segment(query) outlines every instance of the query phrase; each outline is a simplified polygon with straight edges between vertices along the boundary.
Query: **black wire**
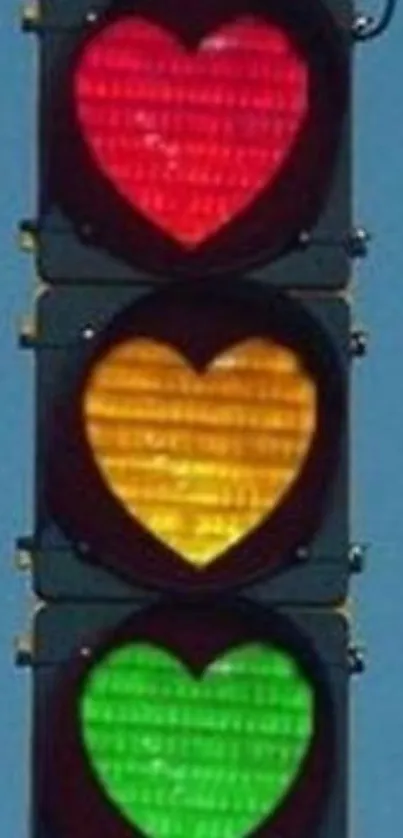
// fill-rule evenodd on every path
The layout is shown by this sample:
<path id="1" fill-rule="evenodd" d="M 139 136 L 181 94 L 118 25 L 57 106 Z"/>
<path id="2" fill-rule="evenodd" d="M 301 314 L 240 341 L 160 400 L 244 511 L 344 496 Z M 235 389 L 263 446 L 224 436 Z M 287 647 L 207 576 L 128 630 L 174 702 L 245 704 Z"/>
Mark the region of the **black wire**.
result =
<path id="1" fill-rule="evenodd" d="M 382 34 L 388 27 L 396 10 L 397 4 L 397 0 L 386 0 L 384 11 L 379 20 L 372 25 L 364 27 L 362 31 L 359 30 L 355 32 L 355 36 L 356 40 L 364 41 L 372 39 Z M 369 20 L 372 22 L 371 17 Z"/>

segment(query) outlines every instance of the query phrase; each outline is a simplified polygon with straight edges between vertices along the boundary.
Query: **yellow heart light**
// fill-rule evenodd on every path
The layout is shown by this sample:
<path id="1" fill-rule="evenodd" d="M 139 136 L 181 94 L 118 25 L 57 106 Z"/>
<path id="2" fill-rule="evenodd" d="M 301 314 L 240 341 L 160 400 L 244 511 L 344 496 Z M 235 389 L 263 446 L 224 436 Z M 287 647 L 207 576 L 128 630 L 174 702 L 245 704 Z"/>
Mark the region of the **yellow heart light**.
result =
<path id="1" fill-rule="evenodd" d="M 86 433 L 98 468 L 108 488 L 129 514 L 196 569 L 206 567 L 274 511 L 298 477 L 310 447 L 317 423 L 317 392 L 314 380 L 296 353 L 287 347 L 262 338 L 248 339 L 222 352 L 203 370 L 196 370 L 172 347 L 149 339 L 133 337 L 110 349 L 93 367 L 86 384 L 83 405 Z"/>

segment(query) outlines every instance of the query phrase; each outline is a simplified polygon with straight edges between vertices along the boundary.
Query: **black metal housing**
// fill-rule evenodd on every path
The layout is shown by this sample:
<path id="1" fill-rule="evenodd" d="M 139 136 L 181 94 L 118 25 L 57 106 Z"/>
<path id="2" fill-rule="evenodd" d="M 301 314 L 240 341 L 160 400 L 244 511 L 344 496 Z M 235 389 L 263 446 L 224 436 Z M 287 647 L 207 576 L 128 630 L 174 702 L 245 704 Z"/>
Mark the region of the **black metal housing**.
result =
<path id="1" fill-rule="evenodd" d="M 352 0 L 310 0 L 302 5 L 296 0 L 253 0 L 253 9 L 247 0 L 233 0 L 238 8 L 281 16 L 302 40 L 317 67 L 317 78 L 324 87 L 319 97 L 324 108 L 322 123 L 327 139 L 316 148 L 314 138 L 307 136 L 305 153 L 307 171 L 320 158 L 316 179 L 304 176 L 304 165 L 292 167 L 281 191 L 295 194 L 291 203 L 293 219 L 288 228 L 286 218 L 276 221 L 276 212 L 267 215 L 264 195 L 254 208 L 189 256 L 141 216 L 127 210 L 111 191 L 86 152 L 76 131 L 67 89 L 71 60 L 82 40 L 116 14 L 150 8 L 163 16 L 167 4 L 159 0 L 78 0 L 72 2 L 43 0 L 40 30 L 40 82 L 38 260 L 39 274 L 49 282 L 139 282 L 152 275 L 159 282 L 166 282 L 166 276 L 228 275 L 232 271 L 244 270 L 247 277 L 283 287 L 332 289 L 344 287 L 348 281 L 349 259 L 345 244 L 351 225 L 349 81 L 352 43 Z M 177 20 L 195 26 L 207 3 L 196 5 L 191 15 L 186 1 L 186 16 L 180 6 L 181 0 L 171 0 Z M 310 234 L 309 250 L 299 242 L 309 230 Z M 232 8 L 231 0 L 219 0 L 223 8 Z"/>
<path id="2" fill-rule="evenodd" d="M 175 633 L 175 623 L 190 627 L 186 642 L 189 656 L 213 659 L 216 654 L 202 651 L 206 645 L 225 649 L 249 640 L 279 644 L 294 654 L 312 680 L 316 695 L 316 744 L 291 795 L 274 815 L 251 834 L 257 838 L 337 838 L 347 833 L 348 745 L 348 692 L 349 676 L 348 653 L 349 636 L 348 627 L 342 615 L 306 609 L 263 610 L 251 602 L 236 600 L 223 602 L 222 598 L 205 606 L 179 605 L 174 599 L 161 608 L 144 609 L 140 603 L 89 606 L 52 606 L 38 614 L 35 624 L 34 715 L 34 838 L 51 835 L 55 838 L 65 838 L 73 831 L 77 838 L 96 838 L 102 823 L 102 835 L 124 838 L 140 833 L 126 823 L 100 794 L 82 753 L 77 726 L 76 704 L 79 694 L 80 680 L 96 661 L 101 649 L 132 638 L 150 638 L 149 642 L 176 651 L 176 641 L 171 645 L 170 635 Z M 233 632 L 233 640 L 227 643 L 213 636 L 222 621 L 224 634 Z M 173 629 L 158 635 L 158 621 L 163 626 L 166 619 Z"/>
<path id="3" fill-rule="evenodd" d="M 239 585 L 256 585 L 262 599 L 273 603 L 333 603 L 341 601 L 346 595 L 349 572 L 348 548 L 349 536 L 347 427 L 347 401 L 349 364 L 349 308 L 342 299 L 309 298 L 289 300 L 269 290 L 264 284 L 243 283 L 235 279 L 217 289 L 201 283 L 159 289 L 119 287 L 69 288 L 49 291 L 40 298 L 38 312 L 37 383 L 36 520 L 33 542 L 35 590 L 41 597 L 60 600 L 131 599 L 137 586 L 153 591 L 174 589 L 193 595 Z M 201 316 L 204 302 L 216 299 L 225 306 L 235 300 L 242 311 L 259 311 L 260 323 L 272 323 L 287 313 L 289 338 L 306 346 L 318 361 L 329 352 L 329 373 L 323 368 L 324 386 L 329 387 L 327 417 L 336 423 L 321 456 L 325 472 L 332 476 L 320 490 L 311 496 L 308 480 L 302 506 L 290 506 L 290 518 L 282 520 L 276 542 L 270 546 L 272 564 L 264 531 L 253 549 L 247 538 L 243 550 L 234 549 L 235 566 L 228 563 L 228 569 L 207 572 L 203 577 L 174 564 L 147 574 L 141 561 L 136 571 L 125 572 L 124 559 L 117 556 L 118 541 L 112 535 L 122 527 L 119 539 L 123 541 L 126 522 L 109 517 L 103 537 L 92 538 L 93 525 L 107 513 L 99 514 L 103 501 L 86 479 L 86 453 L 69 447 L 69 438 L 61 428 L 64 404 L 77 395 L 77 384 L 108 325 L 118 313 L 118 324 L 127 308 L 135 315 L 141 332 L 143 313 L 146 320 L 152 310 L 154 300 L 160 312 L 183 295 Z M 140 540 L 132 542 L 129 531 L 128 554 L 136 545 L 138 555 L 147 554 L 153 563 L 162 555 L 165 561 L 172 559 L 163 548 L 139 533 Z M 60 512 L 59 498 L 65 511 L 64 494 L 68 502 L 67 513 Z M 288 532 L 295 515 L 295 534 Z M 280 321 L 276 327 L 280 335 L 283 327 Z"/>

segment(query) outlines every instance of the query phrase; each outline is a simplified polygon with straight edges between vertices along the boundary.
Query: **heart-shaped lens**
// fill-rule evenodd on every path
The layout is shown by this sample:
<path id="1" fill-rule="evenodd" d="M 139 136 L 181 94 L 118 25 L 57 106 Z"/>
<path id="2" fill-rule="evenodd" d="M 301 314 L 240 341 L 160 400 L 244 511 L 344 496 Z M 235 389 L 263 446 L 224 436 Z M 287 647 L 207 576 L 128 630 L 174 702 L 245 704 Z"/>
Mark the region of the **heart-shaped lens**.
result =
<path id="1" fill-rule="evenodd" d="M 129 823 L 151 838 L 189 838 L 192 834 L 202 838 L 240 838 L 251 832 L 282 803 L 296 780 L 313 736 L 314 702 L 313 687 L 292 656 L 282 649 L 252 642 L 229 651 L 213 661 L 198 678 L 170 653 L 147 643 L 130 643 L 106 655 L 91 671 L 84 684 L 80 710 L 83 742 L 94 773 L 104 793 Z"/>
<path id="2" fill-rule="evenodd" d="M 222 352 L 202 370 L 196 370 L 173 348 L 156 341 L 132 338 L 110 349 L 97 360 L 87 380 L 83 406 L 86 432 L 97 467 L 112 494 L 128 513 L 196 569 L 203 569 L 271 514 L 278 506 L 299 475 L 308 453 L 316 427 L 317 394 L 314 381 L 300 359 L 291 349 L 269 340 L 249 339 Z"/>
<path id="3" fill-rule="evenodd" d="M 77 118 L 86 144 L 99 169 L 128 205 L 186 248 L 196 247 L 245 210 L 277 177 L 287 160 L 307 112 L 308 102 L 308 74 L 305 62 L 287 33 L 277 25 L 251 15 L 243 16 L 220 27 L 192 45 L 182 43 L 175 34 L 135 14 L 123 16 L 105 26 L 86 43 L 76 68 L 74 95 Z"/>

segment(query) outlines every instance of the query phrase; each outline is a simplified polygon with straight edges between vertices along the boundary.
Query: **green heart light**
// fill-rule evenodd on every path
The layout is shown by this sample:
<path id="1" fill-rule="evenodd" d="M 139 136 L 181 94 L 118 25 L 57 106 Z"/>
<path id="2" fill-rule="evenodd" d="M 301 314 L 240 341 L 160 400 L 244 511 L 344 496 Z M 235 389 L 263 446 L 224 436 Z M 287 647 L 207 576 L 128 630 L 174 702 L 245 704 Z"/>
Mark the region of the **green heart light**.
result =
<path id="1" fill-rule="evenodd" d="M 143 642 L 127 644 L 105 656 L 88 674 L 81 697 L 80 712 L 83 741 L 92 769 L 107 798 L 130 824 L 153 838 L 240 838 L 254 829 L 276 809 L 286 796 L 297 776 L 312 739 L 314 720 L 314 688 L 293 657 L 277 647 L 252 643 L 232 649 L 214 661 L 197 677 L 185 664 L 161 648 Z"/>

